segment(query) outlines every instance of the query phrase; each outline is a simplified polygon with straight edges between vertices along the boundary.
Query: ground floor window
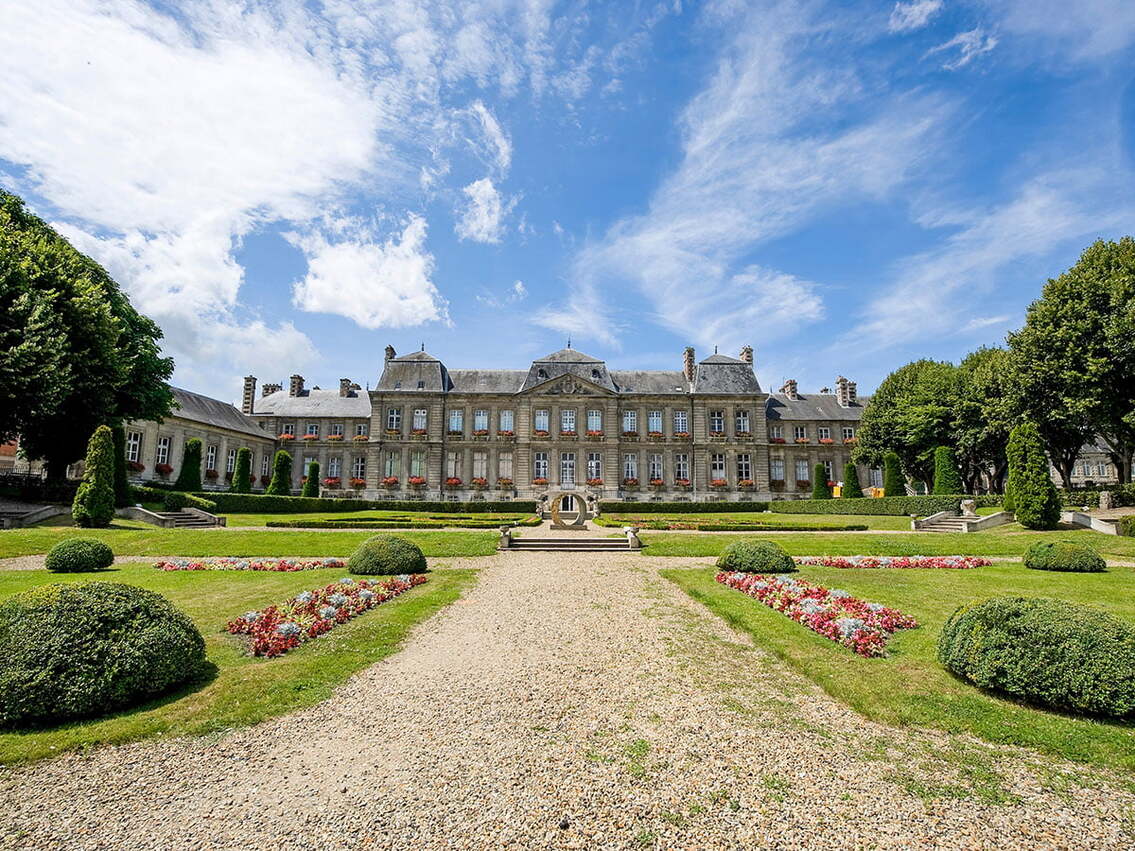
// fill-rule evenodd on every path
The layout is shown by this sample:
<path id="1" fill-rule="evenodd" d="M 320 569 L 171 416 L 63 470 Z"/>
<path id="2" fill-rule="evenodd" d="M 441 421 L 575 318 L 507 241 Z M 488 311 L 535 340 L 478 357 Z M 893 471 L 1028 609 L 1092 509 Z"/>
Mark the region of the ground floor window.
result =
<path id="1" fill-rule="evenodd" d="M 538 479 L 547 479 L 548 473 L 548 452 L 536 452 L 533 456 L 533 478 Z"/>
<path id="2" fill-rule="evenodd" d="M 354 478 L 361 479 L 365 479 L 366 471 L 366 460 L 364 456 L 359 456 L 354 459 L 353 463 L 352 474 Z"/>
<path id="3" fill-rule="evenodd" d="M 226 472 L 231 474 L 235 472 L 237 450 L 234 448 L 230 448 L 227 453 L 226 466 Z"/>
<path id="4" fill-rule="evenodd" d="M 811 477 L 807 460 L 798 460 L 795 465 L 796 471 L 796 481 L 810 481 Z"/>
<path id="5" fill-rule="evenodd" d="M 332 478 L 341 478 L 341 459 L 337 456 L 333 456 L 328 459 L 327 477 Z"/>
<path id="6" fill-rule="evenodd" d="M 451 451 L 447 453 L 446 468 L 446 478 L 458 478 L 460 475 L 460 461 L 459 457 L 460 453 L 455 451 Z"/>
<path id="7" fill-rule="evenodd" d="M 210 446 L 207 448 L 206 459 L 206 470 L 216 470 L 217 446 Z"/>
<path id="8" fill-rule="evenodd" d="M 752 471 L 751 458 L 748 453 L 744 453 L 737 456 L 737 470 L 738 480 L 752 480 Z"/>
<path id="9" fill-rule="evenodd" d="M 312 465 L 317 463 L 317 459 L 313 457 L 305 457 L 303 467 L 302 475 L 306 477 L 310 475 Z"/>
<path id="10" fill-rule="evenodd" d="M 716 453 L 711 456 L 711 479 L 725 479 L 726 471 L 725 455 L 721 453 Z"/>
<path id="11" fill-rule="evenodd" d="M 513 452 L 502 452 L 499 457 L 498 461 L 499 473 L 499 478 L 506 479 L 512 480 L 513 476 Z"/>
<path id="12" fill-rule="evenodd" d="M 575 453 L 569 452 L 561 453 L 560 483 L 564 485 L 575 485 L 576 457 Z"/>
<path id="13" fill-rule="evenodd" d="M 587 469 L 587 475 L 589 479 L 602 479 L 602 457 L 601 453 L 592 452 L 588 454 Z"/>
<path id="14" fill-rule="evenodd" d="M 828 460 L 823 462 L 828 482 L 834 480 L 833 472 L 834 464 L 832 460 Z"/>
<path id="15" fill-rule="evenodd" d="M 770 462 L 770 480 L 783 482 L 785 477 L 785 463 L 783 459 L 772 459 Z"/>
<path id="16" fill-rule="evenodd" d="M 674 455 L 675 463 L 675 478 L 681 480 L 690 480 L 689 454 L 685 453 L 678 453 Z"/>
<path id="17" fill-rule="evenodd" d="M 487 478 L 487 454 L 484 452 L 473 452 L 473 478 Z"/>
<path id="18" fill-rule="evenodd" d="M 882 487 L 883 479 L 883 471 L 878 468 L 869 470 L 869 479 L 871 487 L 879 488 Z"/>
<path id="19" fill-rule="evenodd" d="M 268 452 L 265 452 L 262 457 L 261 471 L 261 475 L 265 476 L 269 475 L 270 467 L 270 456 Z"/>
<path id="20" fill-rule="evenodd" d="M 637 467 L 638 457 L 634 454 L 626 454 L 624 457 L 624 467 L 623 469 L 624 479 L 637 479 L 638 474 Z"/>
<path id="21" fill-rule="evenodd" d="M 158 437 L 156 449 L 156 464 L 168 464 L 170 451 L 170 439 L 168 436 Z"/>
<path id="22" fill-rule="evenodd" d="M 384 467 L 384 477 L 394 477 L 398 476 L 400 470 L 399 457 L 399 453 L 392 451 L 388 451 L 385 456 Z"/>
<path id="23" fill-rule="evenodd" d="M 652 479 L 663 479 L 663 456 L 660 454 L 651 454 L 649 461 L 649 477 Z"/>
<path id="24" fill-rule="evenodd" d="M 421 451 L 415 451 L 411 453 L 410 477 L 425 478 L 425 453 Z"/>
<path id="25" fill-rule="evenodd" d="M 141 448 L 141 432 L 127 432 L 126 439 L 126 460 L 130 462 L 137 462 L 140 460 Z"/>

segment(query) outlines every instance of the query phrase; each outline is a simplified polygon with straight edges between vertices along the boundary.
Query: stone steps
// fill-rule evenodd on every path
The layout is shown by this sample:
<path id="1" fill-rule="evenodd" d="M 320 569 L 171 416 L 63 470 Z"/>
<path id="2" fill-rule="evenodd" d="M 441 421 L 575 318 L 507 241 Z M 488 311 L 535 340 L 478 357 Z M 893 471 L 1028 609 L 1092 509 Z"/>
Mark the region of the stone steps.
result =
<path id="1" fill-rule="evenodd" d="M 191 512 L 181 511 L 171 512 L 167 511 L 165 512 L 155 512 L 160 516 L 166 519 L 173 521 L 174 528 L 212 528 L 220 524 L 208 518 Z"/>
<path id="2" fill-rule="evenodd" d="M 937 532 L 941 533 L 958 532 L 965 532 L 967 527 L 965 519 L 959 516 L 941 518 L 923 526 L 918 531 L 927 532 Z"/>
<path id="3" fill-rule="evenodd" d="M 583 552 L 630 551 L 630 547 L 625 538 L 589 538 L 578 537 L 574 538 L 513 538 L 506 551 L 520 550 L 525 551 L 552 551 L 563 552 L 568 551 Z"/>

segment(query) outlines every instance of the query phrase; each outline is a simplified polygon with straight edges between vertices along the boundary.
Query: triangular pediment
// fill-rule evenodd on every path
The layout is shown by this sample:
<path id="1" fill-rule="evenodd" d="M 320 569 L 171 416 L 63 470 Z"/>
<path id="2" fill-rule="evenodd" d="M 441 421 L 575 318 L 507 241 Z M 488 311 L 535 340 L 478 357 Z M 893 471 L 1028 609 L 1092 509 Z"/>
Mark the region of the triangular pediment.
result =
<path id="1" fill-rule="evenodd" d="M 527 392 L 536 395 L 583 396 L 607 396 L 614 395 L 611 390 L 589 381 L 576 375 L 569 374 L 552 377 L 530 388 Z"/>

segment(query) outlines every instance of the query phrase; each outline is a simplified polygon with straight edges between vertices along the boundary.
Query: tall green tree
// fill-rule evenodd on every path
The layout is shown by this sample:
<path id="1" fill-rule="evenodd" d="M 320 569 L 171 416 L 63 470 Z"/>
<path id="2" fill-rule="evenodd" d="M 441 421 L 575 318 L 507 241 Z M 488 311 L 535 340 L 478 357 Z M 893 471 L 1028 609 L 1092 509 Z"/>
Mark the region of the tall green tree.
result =
<path id="1" fill-rule="evenodd" d="M 308 497 L 318 497 L 320 484 L 319 480 L 320 474 L 320 465 L 318 461 L 311 461 L 306 472 L 306 477 L 301 492 L 301 496 Z"/>
<path id="2" fill-rule="evenodd" d="M 160 356 L 160 329 L 150 320 L 137 313 L 107 271 L 73 247 L 41 219 L 29 213 L 20 198 L 0 190 L 0 340 L 0 440 L 19 435 L 28 457 L 44 459 L 51 478 L 62 478 L 67 465 L 83 457 L 87 437 L 100 425 L 117 425 L 128 419 L 159 420 L 171 413 L 173 399 L 167 383 L 173 371 L 173 360 Z"/>
<path id="3" fill-rule="evenodd" d="M 291 494 L 292 457 L 287 451 L 279 450 L 274 457 L 272 477 L 268 486 L 264 492 L 268 495 L 281 495 L 286 496 Z"/>
<path id="4" fill-rule="evenodd" d="M 849 461 L 844 468 L 843 483 L 841 491 L 842 498 L 862 498 L 864 495 L 860 484 L 856 465 Z"/>
<path id="5" fill-rule="evenodd" d="M 1039 299 L 1029 306 L 1024 327 L 1009 336 L 1012 365 L 1012 383 L 1019 412 L 1036 425 L 1065 488 L 1070 488 L 1072 467 L 1083 446 L 1098 434 L 1104 441 L 1123 481 L 1130 481 L 1135 439 L 1135 240 L 1127 236 L 1118 242 L 1098 241 L 1086 249 L 1074 267 L 1046 284 Z"/>
<path id="6" fill-rule="evenodd" d="M 251 493 L 251 449 L 242 446 L 237 452 L 235 469 L 231 491 L 237 493 Z"/>
<path id="7" fill-rule="evenodd" d="M 954 452 L 949 446 L 939 446 L 935 452 L 935 469 L 933 487 L 933 494 L 938 495 L 950 495 L 963 493 L 963 484 L 960 477 Z"/>
<path id="8" fill-rule="evenodd" d="M 985 488 L 994 493 L 1002 491 L 1007 470 L 1006 446 L 1010 429 L 1015 421 L 1013 394 L 1009 386 L 1009 353 L 1001 348 L 982 348 L 966 356 L 959 367 L 959 397 L 955 408 L 951 427 L 964 493 L 976 493 Z"/>
<path id="9" fill-rule="evenodd" d="M 897 454 L 889 451 L 883 455 L 884 479 L 884 496 L 906 496 L 906 480 L 901 468 L 901 462 Z"/>
<path id="10" fill-rule="evenodd" d="M 1049 474 L 1049 463 L 1045 453 L 1039 429 L 1032 422 L 1025 422 L 1015 427 L 1012 431 L 1007 449 L 1010 468 L 1010 487 L 1011 501 L 1019 524 L 1030 529 L 1051 529 L 1056 527 L 1060 517 L 1061 500 Z"/>
<path id="11" fill-rule="evenodd" d="M 106 426 L 99 426 L 89 439 L 83 479 L 76 492 L 72 506 L 72 516 L 75 523 L 82 527 L 107 527 L 114 517 L 115 501 L 114 441 L 111 429 Z"/>
<path id="12" fill-rule="evenodd" d="M 126 464 L 126 440 L 125 431 L 122 426 L 116 426 L 112 430 L 114 449 L 114 471 L 115 507 L 124 507 L 130 504 L 130 488 Z"/>
<path id="13" fill-rule="evenodd" d="M 191 438 L 185 441 L 181 466 L 174 486 L 177 491 L 196 492 L 202 489 L 201 469 L 203 444 L 199 438 Z"/>

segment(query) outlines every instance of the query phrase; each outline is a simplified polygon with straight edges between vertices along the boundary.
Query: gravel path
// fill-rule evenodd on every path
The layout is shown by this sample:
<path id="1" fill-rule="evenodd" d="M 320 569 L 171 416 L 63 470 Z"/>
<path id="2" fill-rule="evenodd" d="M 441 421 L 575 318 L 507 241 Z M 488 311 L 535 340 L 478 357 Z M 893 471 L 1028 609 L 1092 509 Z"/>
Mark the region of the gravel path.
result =
<path id="1" fill-rule="evenodd" d="M 109 849 L 505 848 L 1004 847 L 1129 848 L 1135 840 L 1135 797 L 1076 767 L 958 737 L 894 730 L 867 722 L 744 641 L 656 573 L 676 560 L 614 554 L 511 553 L 480 560 L 482 576 L 468 595 L 419 628 L 404 650 L 355 677 L 332 699 L 311 709 L 213 739 L 163 741 L 109 748 L 0 773 L 0 843 L 27 848 Z"/>

